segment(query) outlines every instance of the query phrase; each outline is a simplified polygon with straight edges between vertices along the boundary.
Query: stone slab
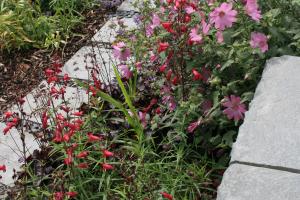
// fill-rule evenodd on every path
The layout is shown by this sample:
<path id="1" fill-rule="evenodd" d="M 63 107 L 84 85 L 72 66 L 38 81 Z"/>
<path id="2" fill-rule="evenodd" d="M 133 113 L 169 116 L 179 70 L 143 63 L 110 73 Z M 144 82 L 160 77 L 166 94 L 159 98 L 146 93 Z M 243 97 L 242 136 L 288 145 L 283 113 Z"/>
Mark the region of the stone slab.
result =
<path id="1" fill-rule="evenodd" d="M 65 63 L 62 70 L 62 74 L 68 73 L 70 77 L 83 80 L 90 80 L 90 72 L 94 69 L 98 70 L 101 74 L 99 78 L 105 83 L 107 83 L 111 81 L 113 77 L 115 77 L 113 70 L 113 65 L 118 65 L 117 61 L 113 57 L 111 49 L 107 49 L 99 47 L 85 46 L 80 49 L 70 60 Z"/>
<path id="2" fill-rule="evenodd" d="M 146 1 L 147 1 L 148 4 L 149 2 L 150 7 L 153 8 L 155 7 L 155 0 L 125 0 L 118 8 L 117 11 L 134 11 L 138 12 L 141 10 L 138 8 L 143 8 L 144 5 Z M 133 6 L 135 5 L 135 2 L 137 2 L 137 7 Z"/>
<path id="3" fill-rule="evenodd" d="M 7 171 L 5 172 L 0 171 L 0 176 L 2 176 L 2 179 L 0 179 L 0 182 L 6 185 L 11 185 L 15 182 L 12 178 L 13 174 L 14 174 L 13 169 L 20 170 L 21 165 L 23 164 L 24 160 L 22 152 L 22 143 L 21 141 L 19 132 L 14 128 L 10 130 L 10 132 L 6 135 L 2 134 L 2 132 L 6 125 L 4 123 L 0 123 L 0 150 L 1 148 L 0 155 L 0 165 L 6 165 Z M 26 152 L 26 156 L 30 155 L 35 149 L 39 149 L 39 146 L 35 139 L 33 135 L 26 133 L 25 134 Z"/>
<path id="4" fill-rule="evenodd" d="M 26 120 L 28 120 L 34 122 L 41 123 L 41 116 L 48 104 L 49 98 L 48 92 L 50 88 L 50 87 L 46 81 L 42 81 L 37 88 L 32 91 L 24 97 L 25 102 L 22 107 L 23 110 L 26 114 Z M 83 103 L 87 103 L 88 101 L 88 94 L 86 94 L 86 91 L 80 88 L 72 87 L 66 87 L 65 99 L 68 104 L 69 108 L 70 106 L 71 111 L 77 110 L 82 104 Z M 52 103 L 53 101 L 54 108 L 57 108 L 64 102 L 60 99 L 56 99 L 52 98 Z M 11 111 L 20 113 L 19 112 L 20 109 L 16 106 L 13 106 L 11 110 Z"/>
<path id="5" fill-rule="evenodd" d="M 118 7 L 117 11 L 137 11 L 138 13 L 139 9 L 133 6 L 133 3 L 137 0 L 126 0 Z"/>
<path id="6" fill-rule="evenodd" d="M 257 87 L 254 98 L 250 105 L 250 109 L 246 114 L 244 122 L 240 128 L 236 143 L 233 146 L 231 161 L 238 161 L 291 168 L 300 169 L 300 116 L 300 57 L 286 56 L 274 58 L 268 61 L 260 82 Z"/>
<path id="7" fill-rule="evenodd" d="M 233 164 L 226 171 L 223 178 L 222 182 L 218 189 L 217 200 L 299 200 L 300 194 L 300 174 L 292 173 L 288 172 L 264 168 L 254 167 L 245 165 Z"/>
<path id="8" fill-rule="evenodd" d="M 101 42 L 112 43 L 115 41 L 118 34 L 118 31 L 123 31 L 118 23 L 119 21 L 124 24 L 125 28 L 126 31 L 137 28 L 137 26 L 133 19 L 134 18 L 124 18 L 120 19 L 116 17 L 113 17 L 105 23 L 105 25 L 96 33 L 92 39 L 92 41 Z"/>

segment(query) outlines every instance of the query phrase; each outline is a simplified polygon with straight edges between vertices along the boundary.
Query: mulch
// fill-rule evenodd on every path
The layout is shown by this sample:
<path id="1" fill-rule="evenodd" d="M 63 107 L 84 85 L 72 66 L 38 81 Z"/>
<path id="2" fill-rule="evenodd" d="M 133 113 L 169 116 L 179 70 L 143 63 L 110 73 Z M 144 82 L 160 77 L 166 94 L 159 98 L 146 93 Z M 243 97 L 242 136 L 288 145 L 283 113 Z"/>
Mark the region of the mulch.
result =
<path id="1" fill-rule="evenodd" d="M 110 14 L 115 13 L 114 8 L 110 9 L 103 9 L 98 6 L 82 14 L 86 18 L 81 25 L 76 27 L 73 32 L 77 34 L 69 40 L 66 45 L 57 50 L 41 49 L 20 50 L 16 50 L 10 53 L 6 52 L 0 54 L 0 115 L 13 105 L 22 94 L 24 96 L 28 93 L 40 83 L 44 78 L 43 71 L 48 67 L 51 62 L 51 58 L 55 55 L 60 57 L 63 63 L 72 57 L 81 47 L 86 45 L 99 28 L 104 24 Z"/>

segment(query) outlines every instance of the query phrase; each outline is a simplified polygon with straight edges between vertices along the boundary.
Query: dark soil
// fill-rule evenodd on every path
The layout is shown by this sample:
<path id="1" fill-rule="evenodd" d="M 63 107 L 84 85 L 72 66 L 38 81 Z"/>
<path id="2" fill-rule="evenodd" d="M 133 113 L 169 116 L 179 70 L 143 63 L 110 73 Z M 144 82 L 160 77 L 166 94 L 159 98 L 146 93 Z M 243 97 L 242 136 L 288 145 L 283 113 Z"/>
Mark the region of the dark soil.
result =
<path id="1" fill-rule="evenodd" d="M 81 25 L 76 27 L 73 31 L 76 35 L 69 40 L 65 46 L 61 46 L 61 48 L 56 50 L 42 49 L 18 50 L 9 53 L 5 52 L 0 54 L 0 114 L 5 111 L 13 104 L 17 98 L 28 93 L 39 84 L 44 77 L 43 74 L 44 69 L 48 67 L 51 62 L 51 58 L 55 55 L 61 58 L 63 63 L 72 57 L 81 47 L 86 45 L 97 30 L 101 27 L 108 17 L 109 14 L 114 13 L 114 9 L 106 10 L 108 9 L 103 9 L 98 6 L 82 14 L 86 18 Z"/>

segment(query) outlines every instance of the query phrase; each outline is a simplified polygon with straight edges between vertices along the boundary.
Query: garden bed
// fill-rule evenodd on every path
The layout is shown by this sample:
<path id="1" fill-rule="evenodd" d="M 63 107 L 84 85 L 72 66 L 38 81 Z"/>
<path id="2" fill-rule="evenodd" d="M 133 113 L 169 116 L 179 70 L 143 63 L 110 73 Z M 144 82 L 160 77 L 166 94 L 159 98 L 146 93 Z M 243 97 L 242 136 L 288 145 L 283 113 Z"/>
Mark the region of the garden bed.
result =
<path id="1" fill-rule="evenodd" d="M 48 66 L 54 56 L 60 57 L 63 63 L 70 59 L 82 46 L 87 45 L 95 33 L 103 24 L 107 19 L 109 15 L 115 13 L 115 7 L 109 8 L 104 8 L 98 5 L 97 5 L 82 14 L 84 19 L 79 25 L 72 29 L 73 35 L 65 44 L 61 44 L 59 49 L 47 48 L 36 48 L 32 47 L 28 49 L 24 49 L 16 50 L 18 49 L 4 50 L 0 55 L 0 74 L 1 72 L 0 81 L 0 113 L 6 110 L 15 103 L 17 98 L 19 98 L 21 94 L 25 95 L 38 85 L 44 78 L 44 71 Z"/>
<path id="2" fill-rule="evenodd" d="M 122 31 L 113 43 L 110 52 L 118 64 L 111 66 L 114 73 L 114 80 L 106 85 L 100 76 L 106 63 L 96 57 L 103 55 L 96 52 L 88 53 L 92 58 L 92 62 L 86 62 L 88 55 L 82 55 L 84 67 L 89 70 L 86 81 L 75 80 L 76 85 L 84 89 L 89 96 L 89 103 L 75 111 L 70 111 L 69 102 L 65 101 L 64 91 L 70 80 L 68 76 L 61 77 L 60 71 L 65 71 L 58 58 L 52 62 L 45 71 L 46 79 L 50 85 L 48 97 L 53 100 L 62 100 L 63 104 L 57 108 L 51 105 L 46 107 L 41 116 L 42 127 L 38 139 L 47 143 L 39 152 L 35 152 L 25 164 L 27 168 L 18 181 L 22 187 L 20 194 L 28 198 L 52 198 L 59 200 L 66 198 L 85 199 L 166 199 L 170 200 L 177 199 L 210 200 L 216 198 L 216 189 L 228 164 L 231 147 L 237 136 L 238 128 L 242 123 L 267 59 L 284 54 L 300 55 L 299 18 L 299 6 L 291 2 L 273 0 L 263 1 L 204 1 L 168 0 L 162 2 L 155 8 L 145 1 L 139 14 L 133 20 L 139 25 L 139 29 L 134 31 Z M 6 113 L 7 126 L 6 133 L 17 124 L 18 120 L 14 113 Z M 98 49 L 97 44 L 91 43 L 87 49 Z"/>

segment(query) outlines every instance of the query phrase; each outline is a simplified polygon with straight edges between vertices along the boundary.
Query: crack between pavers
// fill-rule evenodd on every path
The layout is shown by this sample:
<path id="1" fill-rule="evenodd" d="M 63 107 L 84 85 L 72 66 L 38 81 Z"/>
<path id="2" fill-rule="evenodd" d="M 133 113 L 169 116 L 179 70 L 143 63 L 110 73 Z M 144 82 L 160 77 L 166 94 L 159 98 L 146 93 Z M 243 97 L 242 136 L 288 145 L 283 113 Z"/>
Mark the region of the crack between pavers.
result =
<path id="1" fill-rule="evenodd" d="M 275 170 L 287 172 L 298 174 L 300 174 L 300 169 L 291 168 L 279 166 L 277 166 L 262 164 L 255 163 L 240 161 L 232 161 L 234 162 L 230 162 L 229 165 L 237 164 L 250 166 L 262 168 Z"/>

